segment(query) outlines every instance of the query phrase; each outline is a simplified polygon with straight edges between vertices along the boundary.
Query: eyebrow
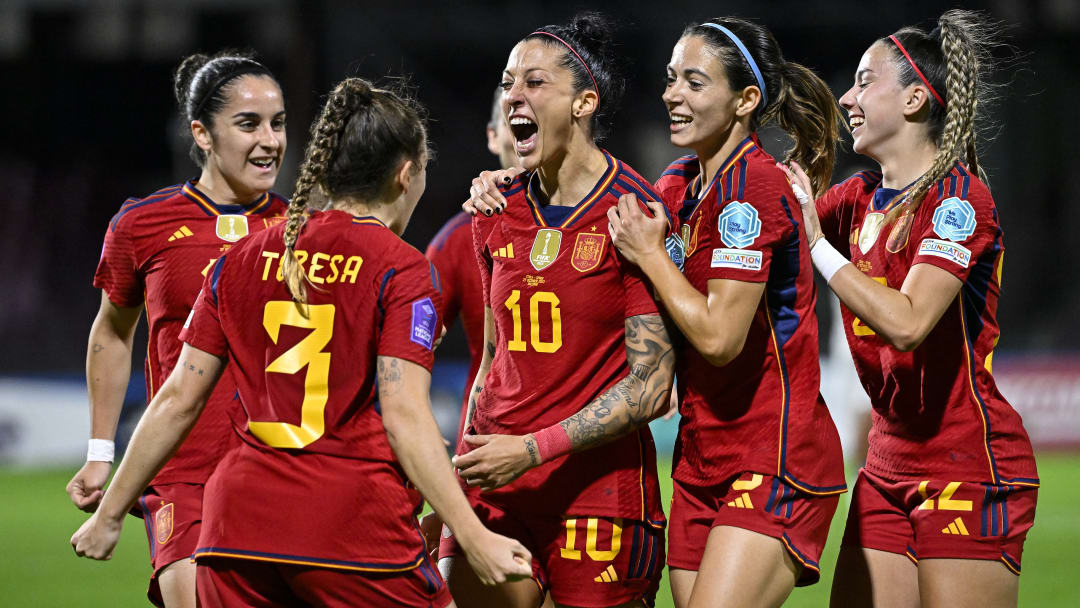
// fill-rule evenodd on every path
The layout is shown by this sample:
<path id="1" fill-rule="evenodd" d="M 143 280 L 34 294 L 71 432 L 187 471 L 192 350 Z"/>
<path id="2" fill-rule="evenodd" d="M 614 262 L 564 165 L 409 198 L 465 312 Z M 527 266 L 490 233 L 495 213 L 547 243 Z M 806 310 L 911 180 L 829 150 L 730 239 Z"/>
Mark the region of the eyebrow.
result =
<path id="1" fill-rule="evenodd" d="M 234 114 L 232 118 L 243 118 L 256 119 L 260 117 L 259 113 L 253 112 L 239 112 Z M 286 114 L 285 109 L 274 114 L 274 118 L 281 116 Z"/>
<path id="2" fill-rule="evenodd" d="M 868 73 L 873 73 L 873 69 L 865 68 L 860 70 L 856 71 L 855 79 L 857 82 L 860 78 L 860 77 Z"/>
<path id="3" fill-rule="evenodd" d="M 710 76 L 704 71 L 698 68 L 686 68 L 683 70 L 683 74 L 691 74 L 698 75 L 706 79 L 711 80 Z M 669 65 L 667 68 L 670 71 L 678 73 L 676 70 Z"/>

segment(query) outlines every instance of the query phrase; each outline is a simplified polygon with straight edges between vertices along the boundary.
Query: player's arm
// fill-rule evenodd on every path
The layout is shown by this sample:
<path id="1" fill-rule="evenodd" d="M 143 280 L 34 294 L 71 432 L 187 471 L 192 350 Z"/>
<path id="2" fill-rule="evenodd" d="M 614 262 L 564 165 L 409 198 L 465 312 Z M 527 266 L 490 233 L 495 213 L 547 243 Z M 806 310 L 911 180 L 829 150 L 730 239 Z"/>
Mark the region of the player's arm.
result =
<path id="1" fill-rule="evenodd" d="M 741 353 L 756 310 L 764 293 L 764 283 L 723 279 L 709 279 L 707 294 L 702 294 L 689 282 L 667 254 L 664 245 L 664 236 L 668 230 L 661 202 L 645 201 L 652 213 L 652 217 L 644 213 L 633 195 L 624 195 L 609 212 L 609 232 L 620 253 L 629 261 L 639 266 L 650 281 L 672 320 L 695 349 L 713 365 L 724 366 Z"/>
<path id="2" fill-rule="evenodd" d="M 464 425 L 464 429 L 468 430 L 479 396 L 482 392 L 496 352 L 496 342 L 494 316 L 490 307 L 485 306 L 484 315 L 485 322 L 484 335 L 484 346 L 480 364 L 470 391 Z"/>
<path id="3" fill-rule="evenodd" d="M 793 162 L 790 168 L 780 166 L 787 172 L 801 206 L 808 241 L 815 266 L 837 296 L 862 322 L 872 328 L 881 339 L 900 351 L 910 351 L 918 347 L 938 322 L 961 288 L 963 281 L 947 271 L 931 264 L 917 264 L 911 267 L 900 289 L 887 286 L 864 274 L 832 247 L 823 235 L 816 206 L 805 193 L 811 191 L 809 178 L 798 164 Z"/>
<path id="4" fill-rule="evenodd" d="M 87 345 L 86 374 L 90 408 L 90 433 L 91 445 L 86 463 L 67 484 L 66 490 L 71 500 L 78 508 L 89 512 L 96 509 L 111 470 L 112 458 L 112 447 L 130 376 L 134 335 L 143 306 L 121 307 L 111 302 L 103 289 L 99 310 L 92 324 Z"/>
<path id="5" fill-rule="evenodd" d="M 476 574 L 486 585 L 530 576 L 530 553 L 519 542 L 495 534 L 486 529 L 475 514 L 455 479 L 430 408 L 430 373 L 421 366 L 407 360 L 388 356 L 379 356 L 377 363 L 379 400 L 383 424 L 389 443 L 408 477 L 456 536 Z"/>
<path id="6" fill-rule="evenodd" d="M 71 538 L 71 543 L 78 555 L 98 559 L 109 559 L 118 540 L 124 517 L 147 486 L 181 444 L 196 422 L 227 362 L 223 359 L 185 344 L 180 354 L 177 365 L 148 406 L 134 433 L 126 454 L 117 471 L 96 512 Z"/>
<path id="7" fill-rule="evenodd" d="M 627 360 L 630 373 L 576 413 L 556 424 L 532 434 L 522 436 L 500 435 L 467 436 L 463 439 L 477 448 L 467 454 L 455 457 L 454 462 L 468 483 L 486 489 L 501 487 L 542 462 L 573 452 L 580 452 L 614 440 L 646 424 L 667 411 L 674 372 L 674 354 L 668 330 L 660 314 L 633 316 L 625 320 L 625 340 Z"/>

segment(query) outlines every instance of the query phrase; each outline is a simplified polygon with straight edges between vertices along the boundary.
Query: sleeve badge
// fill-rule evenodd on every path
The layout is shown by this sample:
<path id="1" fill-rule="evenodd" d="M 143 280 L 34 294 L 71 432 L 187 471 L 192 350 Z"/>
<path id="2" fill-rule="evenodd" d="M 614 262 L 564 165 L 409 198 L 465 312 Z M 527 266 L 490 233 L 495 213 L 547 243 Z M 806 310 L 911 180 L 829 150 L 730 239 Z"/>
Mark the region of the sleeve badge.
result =
<path id="1" fill-rule="evenodd" d="M 761 232 L 761 222 L 755 208 L 749 203 L 734 201 L 725 206 L 718 219 L 718 228 L 721 241 L 730 248 L 743 248 L 751 245 Z"/>
<path id="2" fill-rule="evenodd" d="M 934 212 L 932 220 L 934 232 L 939 236 L 945 239 L 956 242 L 964 241 L 974 233 L 977 224 L 973 207 L 968 201 L 955 197 L 951 197 L 943 201 Z"/>
<path id="3" fill-rule="evenodd" d="M 437 314 L 431 298 L 423 298 L 412 303 L 412 319 L 410 340 L 430 350 L 433 347 L 437 325 Z"/>

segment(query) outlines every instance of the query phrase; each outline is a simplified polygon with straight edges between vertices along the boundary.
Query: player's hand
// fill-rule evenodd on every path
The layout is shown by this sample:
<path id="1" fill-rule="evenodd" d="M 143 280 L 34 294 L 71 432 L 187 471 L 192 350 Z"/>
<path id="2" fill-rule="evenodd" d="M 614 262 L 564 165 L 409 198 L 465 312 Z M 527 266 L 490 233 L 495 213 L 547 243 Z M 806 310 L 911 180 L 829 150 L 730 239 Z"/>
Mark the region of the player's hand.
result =
<path id="1" fill-rule="evenodd" d="M 116 520 L 105 517 L 100 513 L 95 513 L 86 521 L 70 539 L 70 543 L 78 556 L 99 560 L 111 560 L 115 546 L 119 540 L 122 528 L 122 519 Z"/>
<path id="2" fill-rule="evenodd" d="M 525 171 L 520 167 L 509 167 L 511 168 L 492 171 L 482 171 L 479 177 L 473 179 L 469 192 L 470 197 L 462 206 L 463 210 L 470 215 L 474 215 L 478 212 L 490 216 L 494 213 L 501 213 L 507 203 L 498 188 L 499 185 L 509 185 L 515 177 Z"/>
<path id="3" fill-rule="evenodd" d="M 477 486 L 486 491 L 504 486 L 517 478 L 529 469 L 540 463 L 534 440 L 530 435 L 523 436 L 507 435 L 466 435 L 462 439 L 475 449 L 466 454 L 456 456 L 451 460 L 469 486 Z M 531 453 L 528 448 L 531 441 L 533 449 Z"/>
<path id="4" fill-rule="evenodd" d="M 73 503 L 80 509 L 86 512 L 94 512 L 104 494 L 103 489 L 111 471 L 111 463 L 102 461 L 88 461 L 83 466 L 67 484 L 66 491 Z"/>
<path id="5" fill-rule="evenodd" d="M 791 161 L 788 166 L 777 162 L 778 167 L 786 174 L 791 184 L 794 193 L 800 204 L 803 218 L 803 224 L 810 247 L 814 245 L 823 235 L 812 195 L 813 191 L 811 181 L 805 172 L 797 162 Z"/>
<path id="6" fill-rule="evenodd" d="M 663 204 L 655 201 L 644 201 L 652 214 L 651 218 L 642 211 L 635 195 L 631 193 L 620 196 L 618 204 L 608 210 L 609 223 L 608 228 L 613 241 L 620 253 L 630 262 L 639 265 L 642 260 L 651 255 L 666 255 L 664 239 L 668 226 Z"/>
<path id="7" fill-rule="evenodd" d="M 419 526 L 422 534 L 424 538 L 428 553 L 433 561 L 437 563 L 439 556 L 439 550 L 441 539 L 441 534 L 444 523 L 437 513 L 431 512 L 421 518 Z"/>
<path id="8" fill-rule="evenodd" d="M 468 561 L 474 572 L 484 585 L 492 585 L 529 578 L 532 574 L 531 554 L 519 541 L 485 530 L 474 542 L 466 543 L 465 539 L 459 536 L 458 541 L 465 551 Z"/>

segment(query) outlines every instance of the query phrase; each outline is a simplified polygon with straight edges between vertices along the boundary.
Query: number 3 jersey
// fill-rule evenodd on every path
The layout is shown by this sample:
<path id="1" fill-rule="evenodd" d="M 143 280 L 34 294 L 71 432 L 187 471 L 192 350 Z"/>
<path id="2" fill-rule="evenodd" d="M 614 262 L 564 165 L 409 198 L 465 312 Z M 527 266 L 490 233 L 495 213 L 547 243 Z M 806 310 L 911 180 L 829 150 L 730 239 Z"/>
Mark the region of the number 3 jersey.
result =
<path id="1" fill-rule="evenodd" d="M 422 498 L 404 475 L 386 437 L 377 400 L 376 357 L 396 357 L 431 370 L 433 345 L 440 327 L 437 280 L 427 260 L 374 217 L 359 218 L 337 210 L 312 213 L 302 229 L 295 251 L 307 279 L 307 310 L 299 310 L 282 281 L 283 225 L 256 235 L 222 257 L 209 274 L 182 339 L 198 349 L 230 359 L 247 422 L 237 429 L 244 441 L 223 460 L 207 487 L 202 537 L 196 555 L 259 559 L 351 570 L 391 571 L 415 568 L 424 558 L 424 543 L 415 524 Z"/>
<path id="2" fill-rule="evenodd" d="M 556 424 L 575 413 L 628 375 L 625 339 L 625 320 L 633 316 L 658 314 L 656 304 L 638 269 L 619 256 L 607 232 L 607 212 L 622 194 L 635 193 L 639 200 L 659 200 L 648 184 L 628 166 L 604 152 L 609 167 L 584 199 L 573 207 L 545 206 L 537 181 L 525 173 L 502 191 L 508 202 L 503 213 L 489 218 L 477 214 L 473 224 L 474 243 L 480 264 L 484 301 L 495 317 L 496 350 L 483 392 L 479 395 L 468 432 L 475 434 L 526 434 Z M 647 426 L 609 443 L 543 463 L 501 489 L 474 496 L 529 513 L 622 517 L 663 525 L 656 469 L 654 444 Z"/>
<path id="3" fill-rule="evenodd" d="M 152 398 L 175 366 L 182 344 L 178 336 L 199 292 L 199 288 L 214 261 L 250 233 L 255 233 L 282 221 L 287 202 L 277 194 L 265 193 L 247 206 L 217 204 L 197 189 L 193 181 L 162 189 L 144 198 L 128 199 L 110 222 L 93 284 L 103 290 L 110 301 L 118 307 L 136 307 L 145 303 L 149 334 L 145 364 L 145 377 L 148 399 Z M 204 483 L 235 438 L 229 418 L 239 412 L 231 370 L 227 368 L 209 400 L 207 410 L 176 453 L 154 479 L 153 484 L 178 483 Z"/>
<path id="4" fill-rule="evenodd" d="M 699 162 L 693 155 L 673 162 L 656 183 L 667 205 L 677 211 L 686 248 L 685 277 L 700 293 L 708 294 L 708 281 L 716 279 L 765 284 L 740 354 L 721 368 L 711 364 L 688 342 L 683 343 L 676 357 L 681 419 L 672 478 L 691 485 L 712 486 L 746 471 L 772 475 L 811 494 L 836 494 L 846 490 L 839 437 L 819 390 L 818 338 L 813 273 L 798 206 L 788 182 L 773 160 L 752 137 L 743 140 L 707 185 L 700 184 Z"/>
<path id="5" fill-rule="evenodd" d="M 921 344 L 910 352 L 901 352 L 878 337 L 874 331 L 842 306 L 844 326 L 859 376 L 871 400 L 873 414 L 866 468 L 876 475 L 895 480 L 935 478 L 995 484 L 1038 484 L 1032 448 L 1019 416 L 997 389 L 992 373 L 992 354 L 1000 333 L 995 316 L 1000 289 L 1003 243 L 996 207 L 986 186 L 959 163 L 931 189 L 915 212 L 910 212 L 903 191 L 881 187 L 881 173 L 862 172 L 831 188 L 816 204 L 823 232 L 836 249 L 846 253 L 858 270 L 893 289 L 900 289 L 914 264 L 930 264 L 946 271 L 962 282 L 959 292 Z"/>

